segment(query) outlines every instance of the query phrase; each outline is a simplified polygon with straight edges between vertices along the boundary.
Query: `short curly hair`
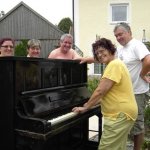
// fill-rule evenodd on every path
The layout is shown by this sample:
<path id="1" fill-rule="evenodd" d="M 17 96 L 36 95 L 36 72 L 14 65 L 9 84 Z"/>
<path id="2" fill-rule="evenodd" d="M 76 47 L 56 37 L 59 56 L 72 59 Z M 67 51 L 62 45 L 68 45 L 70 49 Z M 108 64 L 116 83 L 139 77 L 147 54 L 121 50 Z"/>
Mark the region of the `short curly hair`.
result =
<path id="1" fill-rule="evenodd" d="M 98 62 L 98 58 L 96 54 L 96 50 L 101 47 L 106 49 L 113 55 L 115 55 L 116 50 L 116 46 L 111 42 L 111 40 L 104 38 L 102 38 L 96 41 L 96 42 L 92 44 L 92 49 L 94 57 Z"/>

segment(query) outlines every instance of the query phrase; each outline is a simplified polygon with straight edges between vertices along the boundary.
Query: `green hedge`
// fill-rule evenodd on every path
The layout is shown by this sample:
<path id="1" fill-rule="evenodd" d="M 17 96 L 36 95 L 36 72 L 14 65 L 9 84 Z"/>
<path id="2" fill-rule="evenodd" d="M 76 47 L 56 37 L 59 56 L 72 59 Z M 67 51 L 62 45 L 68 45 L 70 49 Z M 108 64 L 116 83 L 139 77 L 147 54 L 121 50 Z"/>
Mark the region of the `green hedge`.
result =
<path id="1" fill-rule="evenodd" d="M 28 40 L 22 40 L 15 48 L 15 56 L 27 56 L 27 44 Z"/>
<path id="2" fill-rule="evenodd" d="M 90 92 L 92 94 L 98 85 L 99 81 L 100 80 L 96 77 L 92 77 L 88 79 L 88 89 Z"/>

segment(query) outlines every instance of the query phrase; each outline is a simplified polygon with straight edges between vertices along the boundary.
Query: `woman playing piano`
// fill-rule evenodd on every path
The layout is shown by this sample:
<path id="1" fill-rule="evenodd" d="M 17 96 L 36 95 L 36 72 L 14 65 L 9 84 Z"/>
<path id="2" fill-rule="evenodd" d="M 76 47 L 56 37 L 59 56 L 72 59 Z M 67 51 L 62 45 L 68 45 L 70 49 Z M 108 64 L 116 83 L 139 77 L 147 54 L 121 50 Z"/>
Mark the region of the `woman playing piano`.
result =
<path id="1" fill-rule="evenodd" d="M 126 149 L 126 145 L 128 134 L 134 123 L 137 117 L 137 106 L 133 92 L 132 84 L 129 73 L 124 63 L 120 60 L 115 58 L 116 47 L 112 43 L 111 41 L 105 38 L 101 38 L 101 39 L 92 44 L 93 52 L 94 57 L 97 62 L 106 64 L 106 67 L 102 76 L 100 80 L 99 84 L 86 104 L 83 105 L 83 107 L 77 107 L 73 108 L 73 112 L 81 113 L 86 111 L 99 102 L 101 106 L 101 110 L 104 118 L 103 131 L 99 146 L 99 150 L 124 150 Z"/>

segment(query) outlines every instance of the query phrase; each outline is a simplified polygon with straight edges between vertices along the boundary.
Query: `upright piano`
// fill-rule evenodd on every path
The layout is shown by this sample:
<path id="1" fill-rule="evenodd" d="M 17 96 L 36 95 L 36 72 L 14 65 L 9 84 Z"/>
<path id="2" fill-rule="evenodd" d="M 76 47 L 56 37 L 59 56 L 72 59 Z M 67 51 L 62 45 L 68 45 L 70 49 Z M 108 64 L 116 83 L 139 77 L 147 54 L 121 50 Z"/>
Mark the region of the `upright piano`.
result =
<path id="1" fill-rule="evenodd" d="M 87 64 L 80 64 L 78 61 L 68 60 L 48 59 L 38 58 L 14 57 L 4 57 L 0 59 L 0 75 L 1 115 L 1 147 L 11 150 L 85 150 L 96 150 L 100 139 L 102 126 L 102 116 L 100 110 L 100 106 L 95 106 L 85 113 L 77 114 L 72 112 L 72 108 L 76 106 L 81 106 L 88 100 L 91 95 L 87 87 Z M 99 126 L 98 133 L 98 141 L 91 141 L 89 138 L 89 118 L 95 115 L 98 117 L 98 122 Z"/>

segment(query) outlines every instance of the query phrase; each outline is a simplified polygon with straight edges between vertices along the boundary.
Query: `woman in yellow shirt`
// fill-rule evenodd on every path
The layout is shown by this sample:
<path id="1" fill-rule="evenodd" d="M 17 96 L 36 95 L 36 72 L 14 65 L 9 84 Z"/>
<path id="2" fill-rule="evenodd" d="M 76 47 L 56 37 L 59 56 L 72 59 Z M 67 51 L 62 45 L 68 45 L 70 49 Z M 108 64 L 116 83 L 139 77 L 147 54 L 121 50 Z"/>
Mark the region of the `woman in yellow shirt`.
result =
<path id="1" fill-rule="evenodd" d="M 115 58 L 116 47 L 112 43 L 111 41 L 105 38 L 101 38 L 101 39 L 92 44 L 94 57 L 97 62 L 106 64 L 106 69 L 105 67 L 104 73 L 101 78 L 99 84 L 86 104 L 85 103 L 83 107 L 77 107 L 73 108 L 73 111 L 79 113 L 87 111 L 87 110 L 98 103 L 100 103 L 101 107 L 101 109 L 104 119 L 103 133 L 102 134 L 99 146 L 99 150 L 124 150 L 126 149 L 126 145 L 128 134 L 134 123 L 137 117 L 138 110 L 133 91 L 132 84 L 128 70 L 125 65 L 121 60 Z"/>

